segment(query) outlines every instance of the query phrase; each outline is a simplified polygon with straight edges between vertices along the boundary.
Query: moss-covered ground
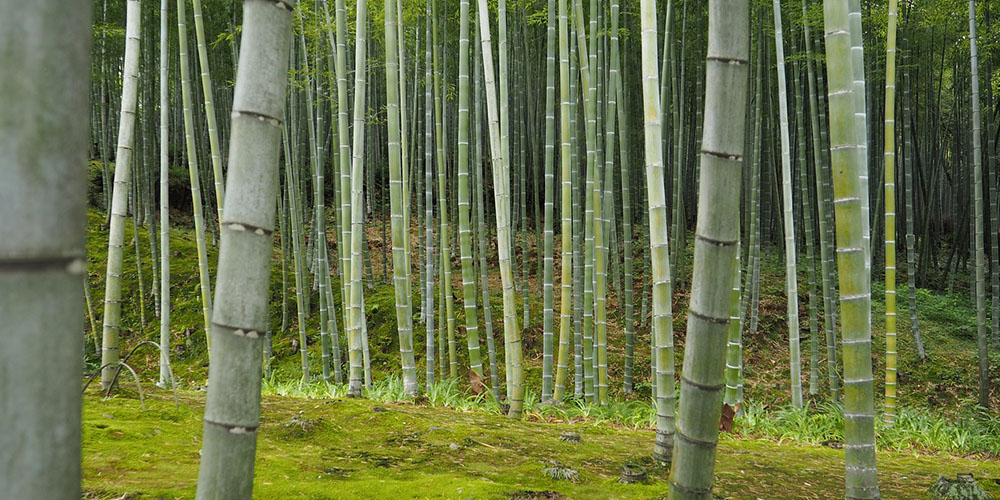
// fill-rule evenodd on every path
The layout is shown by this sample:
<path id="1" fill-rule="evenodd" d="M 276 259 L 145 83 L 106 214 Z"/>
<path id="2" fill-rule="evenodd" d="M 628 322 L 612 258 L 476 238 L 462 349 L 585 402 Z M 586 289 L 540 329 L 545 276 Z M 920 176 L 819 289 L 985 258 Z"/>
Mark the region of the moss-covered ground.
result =
<path id="1" fill-rule="evenodd" d="M 537 423 L 511 420 L 498 415 L 408 403 L 380 403 L 355 399 L 310 400 L 297 398 L 264 397 L 257 453 L 255 499 L 402 498 L 508 499 L 520 492 L 554 492 L 572 499 L 659 498 L 666 496 L 667 469 L 647 463 L 653 432 L 609 425 Z M 193 498 L 197 477 L 204 395 L 196 392 L 183 392 L 179 409 L 165 391 L 147 397 L 148 409 L 143 412 L 137 399 L 118 396 L 108 400 L 88 395 L 84 407 L 84 488 L 90 498 L 183 498 Z M 762 440 L 738 439 L 724 435 L 717 457 L 715 494 L 727 499 L 829 499 L 843 496 L 843 450 Z M 932 454 L 918 455 L 884 451 L 879 457 L 880 483 L 885 499 L 918 499 L 939 476 L 971 471 L 983 479 L 1000 478 L 1000 461 Z M 621 466 L 627 462 L 644 462 L 651 480 L 645 484 L 619 484 Z M 552 479 L 542 473 L 557 462 L 580 473 L 578 482 Z M 582 444 L 565 443 L 558 438 L 567 429 L 580 433 Z M 980 483 L 995 495 L 1000 493 L 1000 486 L 986 479 Z"/>
<path id="2" fill-rule="evenodd" d="M 374 402 L 331 397 L 312 399 L 264 396 L 254 496 L 262 498 L 563 498 L 657 498 L 665 495 L 666 471 L 649 463 L 651 482 L 640 486 L 616 482 L 623 463 L 647 460 L 653 439 L 652 431 L 642 425 L 613 425 L 615 418 L 548 419 L 527 417 L 517 422 L 486 411 L 465 411 L 427 404 Z M 202 407 L 208 362 L 198 286 L 197 255 L 189 216 L 174 212 L 171 242 L 173 366 L 181 388 L 179 410 L 167 392 L 154 388 L 158 357 L 151 349 L 139 351 L 129 362 L 137 369 L 147 393 L 148 411 L 142 411 L 136 392 L 127 384 L 108 401 L 90 389 L 84 403 L 84 486 L 89 498 L 194 498 L 200 444 Z M 818 444 L 825 437 L 793 426 L 830 425 L 830 418 L 800 419 L 779 412 L 788 405 L 788 347 L 781 262 L 773 249 L 765 249 L 761 283 L 760 329 L 745 339 L 746 395 L 756 410 L 752 415 L 780 426 L 769 432 L 747 424 L 748 432 L 724 436 L 717 455 L 716 494 L 729 499 L 832 498 L 842 497 L 843 451 Z M 956 426 L 983 413 L 969 410 L 975 395 L 975 314 L 966 293 L 940 293 L 917 289 L 918 310 L 929 358 L 923 362 L 915 356 L 906 300 L 900 300 L 900 406 L 942 419 L 938 421 Z M 904 451 L 879 450 L 880 483 L 886 498 L 920 498 L 937 476 L 973 471 L 991 493 L 1000 498 L 1000 443 L 1000 436 L 970 436 L 985 444 L 968 447 L 960 433 L 952 433 Z M 365 291 L 375 379 L 399 372 L 392 286 L 382 283 L 380 231 L 370 231 L 374 287 Z M 151 272 L 148 230 L 139 228 L 146 322 L 142 322 L 135 247 L 128 221 L 123 282 L 123 353 L 143 339 L 159 339 L 150 287 Z M 300 377 L 294 283 L 289 273 L 283 291 L 279 242 L 276 238 L 271 301 L 274 335 L 273 381 L 290 383 Z M 636 392 L 625 395 L 621 388 L 624 353 L 623 312 L 616 293 L 609 296 L 609 366 L 613 399 L 637 406 L 648 400 L 649 327 L 636 329 Z M 527 285 L 532 323 L 524 332 L 528 391 L 536 393 L 541 381 L 541 300 L 533 271 Z M 107 231 L 102 228 L 103 216 L 91 210 L 89 251 L 92 303 L 98 330 L 102 312 Z M 880 395 L 884 344 L 881 283 L 873 283 L 873 360 Z M 305 324 L 314 380 L 320 374 L 316 291 L 310 289 L 313 313 Z M 686 293 L 681 286 L 674 299 L 679 368 L 683 357 Z M 800 275 L 800 315 L 803 319 L 804 387 L 808 387 L 807 279 Z M 459 278 L 455 272 L 458 353 L 460 366 L 467 366 Z M 549 479 L 541 471 L 557 462 L 579 472 L 578 483 Z M 819 407 L 827 395 L 825 349 L 819 349 L 820 392 L 808 400 Z M 557 438 L 567 428 L 582 433 L 583 445 L 566 444 Z M 499 338 L 500 288 L 493 282 L 493 316 Z M 971 429 L 999 429 L 996 418 L 987 417 Z M 88 369 L 97 369 L 93 341 L 88 342 Z M 416 352 L 424 353 L 422 325 L 417 327 Z M 637 290 L 641 289 L 642 267 L 637 267 Z M 285 330 L 280 329 L 283 308 L 288 318 Z M 208 246 L 213 269 L 217 249 Z M 418 373 L 423 380 L 423 360 L 418 357 Z"/>

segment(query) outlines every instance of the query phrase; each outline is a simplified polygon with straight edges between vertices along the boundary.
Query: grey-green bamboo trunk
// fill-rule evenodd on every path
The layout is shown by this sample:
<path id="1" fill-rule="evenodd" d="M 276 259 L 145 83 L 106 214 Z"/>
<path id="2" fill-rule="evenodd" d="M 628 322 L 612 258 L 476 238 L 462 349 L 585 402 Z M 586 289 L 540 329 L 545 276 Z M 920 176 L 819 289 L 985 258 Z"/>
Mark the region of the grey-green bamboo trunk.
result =
<path id="1" fill-rule="evenodd" d="M 878 499 L 879 494 L 875 456 L 873 386 L 871 354 L 871 300 L 865 235 L 863 191 L 868 190 L 862 174 L 861 140 L 857 137 L 855 95 L 857 88 L 851 58 L 851 40 L 847 0 L 825 0 L 824 13 L 830 117 L 830 142 L 836 227 L 837 260 L 839 275 L 843 346 L 846 475 L 845 480 L 846 499 Z"/>
<path id="2" fill-rule="evenodd" d="M 107 388 L 111 384 L 116 372 L 114 364 L 119 361 L 119 340 L 121 325 L 121 299 L 124 235 L 130 177 L 130 166 L 134 141 L 138 84 L 139 42 L 141 31 L 141 4 L 139 0 L 127 0 L 126 5 L 126 42 L 122 78 L 122 98 L 110 219 L 102 345 L 102 388 Z"/>
<path id="3" fill-rule="evenodd" d="M 82 371 L 84 295 L 81 283 L 86 271 L 86 215 L 88 128 L 88 105 L 91 37 L 90 2 L 35 1 L 26 3 L 4 0 L 0 2 L 0 59 L 9 67 L 0 74 L 0 99 L 5 105 L 0 120 L 0 232 L 11 237 L 0 238 L 0 337 L 6 342 L 0 353 L 0 416 L 5 426 L 0 438 L 0 497 L 10 500 L 73 499 L 81 498 L 81 398 L 78 384 Z"/>
<path id="4" fill-rule="evenodd" d="M 216 352 L 209 375 L 209 390 L 206 402 L 197 498 L 203 500 L 252 498 L 255 447 L 260 416 L 259 404 L 264 333 L 268 327 L 268 293 L 277 190 L 276 176 L 284 117 L 288 54 L 291 36 L 293 2 L 280 1 L 246 0 L 244 4 L 241 54 L 234 93 L 230 145 L 229 180 L 220 240 L 219 268 L 212 331 Z"/>
<path id="5" fill-rule="evenodd" d="M 703 136 L 702 140 L 697 222 L 694 246 L 693 272 L 686 344 L 673 460 L 670 477 L 670 499 L 710 499 L 724 382 L 725 347 L 730 316 L 729 312 L 735 257 L 738 250 L 740 189 L 742 176 L 745 118 L 731 114 L 745 109 L 749 43 L 748 1 L 709 0 L 709 37 L 706 68 Z"/>

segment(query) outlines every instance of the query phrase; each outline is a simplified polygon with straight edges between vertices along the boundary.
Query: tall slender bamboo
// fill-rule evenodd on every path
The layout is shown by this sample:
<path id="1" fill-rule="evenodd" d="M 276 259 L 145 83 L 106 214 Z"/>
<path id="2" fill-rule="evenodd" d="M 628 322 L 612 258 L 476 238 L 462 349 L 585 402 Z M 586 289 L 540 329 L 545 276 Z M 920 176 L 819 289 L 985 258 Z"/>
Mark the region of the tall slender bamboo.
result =
<path id="1" fill-rule="evenodd" d="M 790 148 L 788 117 L 788 104 L 780 0 L 772 0 L 775 31 L 775 44 L 777 64 L 782 174 L 782 185 L 784 234 L 785 244 L 787 311 L 789 334 L 789 349 L 792 405 L 796 408 L 802 408 L 801 365 L 799 334 L 798 295 L 795 228 Z"/>
<path id="2" fill-rule="evenodd" d="M 225 194 L 221 153 L 213 93 L 213 86 L 211 76 L 202 11 L 201 0 L 192 0 L 192 7 L 195 29 L 198 55 L 201 73 L 202 89 L 213 171 L 218 216 L 221 224 Z"/>
<path id="3" fill-rule="evenodd" d="M 165 387 L 172 382 L 170 374 L 170 285 L 169 194 L 169 79 L 168 9 L 169 0 L 161 0 L 160 15 L 159 87 L 160 127 L 160 200 L 160 263 L 161 267 L 160 276 L 161 281 L 160 288 L 161 303 L 160 312 L 160 365 L 159 386 Z"/>
<path id="4" fill-rule="evenodd" d="M 482 92 L 482 45 L 474 43 L 474 72 L 475 92 L 474 106 L 476 119 L 471 121 L 475 126 L 475 160 L 477 221 L 479 255 L 480 287 L 483 302 L 483 311 L 490 367 L 490 376 L 491 388 L 495 399 L 499 401 L 500 393 L 490 298 L 488 275 L 486 235 L 488 231 L 486 221 L 486 212 L 483 193 L 487 186 L 483 173 L 482 150 L 482 105 L 480 100 Z M 479 21 L 475 20 L 476 38 L 479 39 Z"/>
<path id="5" fill-rule="evenodd" d="M 437 6 L 437 0 L 432 0 L 432 45 L 434 85 L 434 104 L 436 151 L 438 183 L 438 206 L 440 226 L 440 262 L 443 275 L 441 290 L 445 300 L 445 317 L 447 329 L 449 375 L 454 378 L 458 376 L 457 345 L 455 335 L 454 297 L 452 290 L 452 277 L 450 243 L 451 239 L 448 207 L 447 160 L 445 152 L 446 134 L 445 111 L 444 107 L 445 91 L 442 81 L 444 72 L 441 67 Z"/>
<path id="6" fill-rule="evenodd" d="M 652 0 L 641 0 L 640 5 L 644 134 L 650 249 L 652 268 L 653 317 L 652 332 L 656 362 L 655 370 L 656 435 L 653 454 L 655 459 L 662 461 L 671 461 L 673 456 L 675 428 L 675 390 L 674 373 L 670 262 L 668 224 L 668 206 L 664 185 L 664 172 L 662 142 L 662 122 L 663 114 L 660 107 L 660 88 L 657 64 L 656 5 Z M 672 7 L 672 2 L 668 2 L 668 21 Z"/>
<path id="7" fill-rule="evenodd" d="M 510 262 L 511 249 L 510 226 L 510 206 L 509 179 L 506 160 L 502 154 L 498 105 L 497 101 L 488 13 L 487 0 L 478 0 L 481 41 L 483 49 L 484 80 L 486 87 L 487 113 L 489 129 L 489 139 L 494 180 L 494 196 L 496 208 L 497 234 L 499 263 L 503 293 L 504 329 L 507 354 L 507 369 L 511 376 L 511 384 L 508 390 L 510 406 L 508 415 L 513 418 L 519 418 L 522 412 L 524 396 L 521 337 L 518 327 L 514 301 L 513 278 Z M 501 89 L 506 86 L 506 75 L 501 64 Z M 504 8 L 505 0 L 500 0 L 500 9 Z M 501 31 L 505 28 L 505 23 L 501 22 Z"/>
<path id="8" fill-rule="evenodd" d="M 975 288 L 977 316 L 977 340 L 979 387 L 979 404 L 987 409 L 990 405 L 990 390 L 988 344 L 986 321 L 985 288 L 985 266 L 983 180 L 981 125 L 979 94 L 978 52 L 976 32 L 976 13 L 974 0 L 969 0 L 969 30 L 971 70 L 972 146 L 974 186 L 975 268 Z"/>
<path id="9" fill-rule="evenodd" d="M 895 238 L 896 234 L 895 213 L 896 192 L 895 194 L 895 69 L 897 13 L 897 0 L 889 0 L 886 51 L 885 113 L 884 176 L 885 204 L 885 338 L 886 349 L 885 372 L 885 400 L 884 421 L 891 426 L 894 422 L 896 413 L 897 388 L 896 315 L 896 253 Z"/>
<path id="10" fill-rule="evenodd" d="M 740 304 L 744 315 L 749 315 L 748 337 L 755 335 L 758 327 L 759 317 L 761 213 L 760 204 L 761 195 L 760 174 L 762 160 L 761 139 L 764 76 L 763 65 L 766 44 L 758 41 L 757 54 L 755 58 L 754 94 L 752 115 L 754 125 L 751 133 L 750 170 L 748 239 L 747 291 L 744 295 L 746 306 Z M 734 400 L 742 398 L 743 386 L 742 373 L 737 379 Z M 757 40 L 762 40 L 762 26 L 757 29 Z M 742 355 L 739 364 L 742 371 Z"/>
<path id="11" fill-rule="evenodd" d="M 617 39 L 617 30 L 613 30 L 614 38 L 612 42 L 613 52 L 611 65 L 612 77 L 615 81 L 616 97 L 618 102 L 617 113 L 619 125 L 620 177 L 622 197 L 622 216 L 624 275 L 624 327 L 626 339 L 626 346 L 623 388 L 626 393 L 631 393 L 633 389 L 633 381 L 635 334 L 635 320 L 633 267 L 632 214 L 632 180 L 631 153 L 629 117 L 626 111 L 627 103 L 624 92 L 625 74 L 621 69 L 620 47 L 616 47 L 619 43 Z"/>
<path id="12" fill-rule="evenodd" d="M 122 72 L 122 95 L 115 169 L 111 208 L 108 251 L 102 345 L 102 388 L 109 387 L 116 373 L 116 364 L 119 360 L 119 337 L 121 326 L 121 299 L 123 251 L 125 223 L 124 219 L 127 211 L 132 152 L 134 141 L 138 84 L 139 47 L 141 31 L 141 4 L 139 0 L 127 0 L 126 7 L 125 54 Z"/>
<path id="13" fill-rule="evenodd" d="M 0 42 L 8 68 L 0 74 L 0 99 L 5 104 L 0 123 L 0 235 L 0 285 L 0 334 L 5 344 L 0 354 L 3 388 L 0 392 L 0 415 L 5 427 L 0 436 L 0 496 L 12 500 L 81 498 L 81 423 L 82 401 L 78 385 L 83 368 L 84 291 L 80 284 L 86 273 L 87 184 L 88 116 L 87 111 L 92 31 L 90 2 L 39 1 L 26 3 L 3 0 L 0 21 Z M 137 56 L 139 1 L 131 1 L 127 4 L 129 45 L 128 56 Z M 125 73 L 126 90 L 134 73 Z M 138 59 L 126 60 L 129 71 Z"/>
<path id="14" fill-rule="evenodd" d="M 292 158 L 287 121 L 284 128 L 284 139 L 286 186 L 286 192 L 290 214 L 292 247 L 295 272 L 296 302 L 297 322 L 302 373 L 302 381 L 307 384 L 309 380 L 309 361 L 306 331 L 306 324 L 307 316 L 305 298 L 307 296 L 304 257 L 301 238 L 302 230 L 302 221 L 299 196 L 297 165 Z"/>
<path id="15" fill-rule="evenodd" d="M 903 127 L 904 159 L 903 164 L 905 188 L 904 193 L 906 208 L 906 235 L 907 257 L 907 271 L 910 323 L 915 345 L 919 359 L 924 360 L 926 356 L 920 334 L 916 300 L 916 244 L 914 231 L 915 221 L 915 213 L 913 203 L 913 148 L 910 141 L 911 133 L 910 93 L 909 77 L 909 69 L 904 66 L 904 76 L 903 81 L 908 83 L 904 87 L 904 113 Z M 908 48 L 907 39 L 907 30 L 904 30 L 903 35 L 904 40 L 903 45 Z"/>
<path id="16" fill-rule="evenodd" d="M 824 308 L 824 328 L 827 344 L 827 356 L 828 376 L 831 398 L 835 401 L 839 401 L 835 321 L 835 303 L 832 285 L 832 258 L 830 248 L 827 207 L 825 201 L 828 181 L 824 166 L 826 161 L 823 149 L 824 142 L 820 130 L 820 115 L 823 111 L 818 105 L 816 76 L 812 57 L 812 39 L 809 22 L 804 22 L 803 26 L 806 52 L 810 57 L 806 60 L 809 92 L 810 126 L 812 137 L 812 147 L 816 197 L 817 217 L 820 254 L 820 268 Z M 807 18 L 807 1 L 802 0 L 803 19 Z"/>
<path id="17" fill-rule="evenodd" d="M 353 208 L 351 213 L 350 254 L 350 320 L 347 324 L 350 352 L 349 396 L 360 397 L 364 375 L 362 342 L 364 337 L 362 332 L 364 321 L 363 291 L 361 283 L 363 270 L 362 256 L 364 207 L 363 202 L 365 115 L 367 39 L 367 2 L 357 2 L 355 29 L 356 33 L 355 48 L 355 80 L 353 118 L 354 123 L 350 182 L 351 186 L 350 204 Z"/>
<path id="18" fill-rule="evenodd" d="M 605 237 L 604 233 L 612 234 L 609 221 L 614 211 L 610 185 L 613 181 L 616 113 L 617 109 L 617 65 L 612 65 L 607 84 L 607 95 L 604 119 L 606 129 L 604 151 L 605 162 L 604 169 L 604 192 L 602 201 L 599 184 L 595 183 L 595 221 L 603 216 L 604 220 L 596 223 L 595 234 L 595 241 L 599 241 L 595 275 L 596 309 L 595 313 L 597 325 L 595 344 L 595 358 L 597 373 L 598 400 L 602 405 L 608 402 L 607 318 L 607 289 L 608 243 L 609 237 Z M 618 39 L 619 7 L 618 0 L 612 0 L 610 5 L 611 21 L 611 58 L 616 61 L 618 54 Z"/>
<path id="19" fill-rule="evenodd" d="M 425 29 L 425 102 L 424 106 L 425 114 L 424 120 L 425 140 L 424 148 L 425 156 L 424 160 L 425 214 L 425 292 L 424 315 L 426 342 L 426 382 L 428 391 L 434 381 L 435 352 L 434 347 L 434 271 L 433 230 L 434 226 L 433 195 L 433 130 L 431 126 L 433 109 L 431 33 L 431 0 L 426 0 Z"/>
<path id="20" fill-rule="evenodd" d="M 584 256 L 583 245 L 584 235 L 583 224 L 584 220 L 581 202 L 581 187 L 585 185 L 578 180 L 579 175 L 571 175 L 572 186 L 573 240 L 573 252 L 575 256 L 573 260 L 573 319 L 574 397 L 584 397 L 583 343 L 583 302 Z M 570 20 L 570 51 L 570 166 L 571 172 L 579 172 L 578 155 L 579 151 L 578 130 L 577 124 L 579 111 L 579 102 L 577 70 L 577 59 L 571 55 L 576 53 L 576 33 L 575 24 Z"/>
<path id="21" fill-rule="evenodd" d="M 866 266 L 867 255 L 863 236 L 865 232 L 862 191 L 868 189 L 862 178 L 862 157 L 858 152 L 861 141 L 857 138 L 855 94 L 857 87 L 851 59 L 851 39 L 847 0 L 824 0 L 824 15 L 830 120 L 830 149 L 832 162 L 837 253 L 843 339 L 846 477 L 845 482 L 845 499 L 880 499 L 875 456 L 873 386 L 871 358 L 871 305 L 869 276 Z"/>
<path id="22" fill-rule="evenodd" d="M 350 325 L 350 289 L 349 284 L 351 261 L 350 253 L 352 209 L 351 178 L 352 155 L 351 148 L 350 110 L 348 88 L 347 47 L 346 43 L 347 29 L 346 9 L 344 0 L 336 0 L 335 7 L 336 31 L 336 61 L 335 65 L 337 82 L 337 126 L 339 145 L 340 189 L 341 208 L 339 221 L 341 234 L 338 246 L 341 260 L 339 268 L 342 288 L 341 299 L 344 317 L 344 326 L 349 352 L 353 341 L 349 331 Z"/>
<path id="23" fill-rule="evenodd" d="M 868 127 L 865 74 L 862 20 L 860 0 L 849 0 L 848 5 L 849 13 L 848 24 L 851 37 L 851 50 L 850 55 L 854 78 L 855 125 L 856 129 L 855 134 L 858 145 L 857 153 L 861 162 L 859 174 L 864 186 L 861 195 L 863 220 L 863 238 L 865 253 L 865 268 L 870 276 L 871 270 L 871 234 L 869 178 L 868 135 Z"/>
<path id="24" fill-rule="evenodd" d="M 584 107 L 586 155 L 585 218 L 584 222 L 585 244 L 584 261 L 583 336 L 583 352 L 584 398 L 597 403 L 598 393 L 595 387 L 598 383 L 593 356 L 595 351 L 595 327 L 600 325 L 594 321 L 597 307 L 595 266 L 597 262 L 596 249 L 600 242 L 594 236 L 601 226 L 596 222 L 600 216 L 600 209 L 595 206 L 599 201 L 599 183 L 594 181 L 597 177 L 596 124 L 597 93 L 596 82 L 591 70 L 597 59 L 589 54 L 581 0 L 574 0 L 575 23 L 577 27 L 577 50 Z M 596 35 L 596 19 L 591 27 L 593 39 Z"/>
<path id="25" fill-rule="evenodd" d="M 555 186 L 554 158 L 555 154 L 555 79 L 556 23 L 555 0 L 547 0 L 546 77 L 545 128 L 544 177 L 544 215 L 543 270 L 543 358 L 542 401 L 553 399 L 553 370 L 554 286 L 554 230 L 553 226 Z"/>
<path id="26" fill-rule="evenodd" d="M 316 120 L 318 116 L 314 111 L 313 75 L 310 71 L 308 48 L 306 44 L 304 19 L 301 8 L 297 13 L 302 29 L 298 32 L 302 54 L 300 58 L 303 72 L 306 79 L 305 83 L 306 95 L 305 106 L 309 143 L 309 154 L 313 183 L 313 199 L 314 207 L 313 238 L 316 256 L 312 261 L 316 269 L 315 283 L 318 283 L 320 332 L 321 344 L 321 365 L 323 380 L 327 382 L 331 380 L 330 366 L 331 362 L 331 345 L 328 318 L 328 304 L 327 289 L 329 273 L 329 267 L 327 258 L 326 218 L 324 195 L 325 191 L 325 176 L 319 149 Z"/>
<path id="27" fill-rule="evenodd" d="M 673 461 L 670 477 L 670 499 L 710 499 L 722 397 L 725 350 L 735 255 L 738 250 L 740 189 L 745 120 L 741 117 L 731 118 L 731 112 L 745 109 L 749 42 L 748 2 L 711 0 L 709 4 L 709 34 L 706 67 L 703 137 L 702 141 L 697 223 L 695 238 L 691 298 L 688 315 L 688 332 L 681 381 L 681 393 Z"/>
<path id="28" fill-rule="evenodd" d="M 197 148 L 194 129 L 193 96 L 189 71 L 185 0 L 178 0 L 177 5 L 180 60 L 180 73 L 184 122 L 185 144 L 188 160 L 188 168 L 191 188 L 199 272 L 199 283 L 202 299 L 202 311 L 205 324 L 206 342 L 210 355 L 211 347 L 211 326 L 212 302 L 211 287 L 208 267 L 207 244 L 205 238 L 205 227 Z"/>
<path id="29" fill-rule="evenodd" d="M 561 258 L 559 347 L 554 388 L 554 400 L 561 401 L 565 393 L 565 383 L 567 376 L 572 331 L 573 279 L 574 260 L 573 255 L 573 226 L 571 148 L 571 116 L 572 108 L 570 100 L 570 61 L 567 0 L 558 0 L 558 35 L 560 102 L 560 151 L 561 207 Z M 551 10 L 552 4 L 551 0 L 548 6 Z"/>
<path id="30" fill-rule="evenodd" d="M 393 281 L 395 293 L 397 326 L 402 364 L 404 390 L 407 395 L 416 395 L 418 388 L 414 355 L 410 284 L 410 270 L 407 266 L 408 262 L 405 256 L 406 246 L 405 242 L 409 234 L 409 221 L 404 218 L 404 188 L 400 138 L 399 78 L 396 23 L 397 8 L 395 4 L 396 0 L 384 1 L 385 30 L 386 85 L 390 197 L 391 209 L 393 269 Z"/>
<path id="31" fill-rule="evenodd" d="M 262 343 L 268 323 L 268 292 L 277 189 L 276 176 L 285 106 L 285 91 L 294 2 L 244 1 L 242 45 L 233 104 L 229 185 L 222 223 L 216 307 L 211 334 L 215 337 L 216 355 L 209 376 L 209 390 L 205 406 L 203 442 L 197 494 L 197 499 L 250 498 L 252 494 L 255 449 L 260 412 L 259 402 L 262 360 Z"/>
<path id="32" fill-rule="evenodd" d="M 469 82 L 469 0 L 461 0 L 460 5 L 459 89 L 458 116 L 458 155 L 457 159 L 459 235 L 467 342 L 469 353 L 470 369 L 480 376 L 484 375 L 481 359 L 476 300 L 476 281 L 472 251 L 471 207 L 469 163 L 469 100 L 471 89 Z"/>
<path id="33" fill-rule="evenodd" d="M 738 247 L 736 254 L 730 299 L 729 319 L 726 358 L 724 403 L 734 408 L 743 401 L 742 386 L 742 343 L 741 290 L 741 252 Z"/>
<path id="34" fill-rule="evenodd" d="M 808 320 L 810 352 L 809 379 L 809 394 L 816 395 L 819 391 L 819 355 L 818 304 L 816 281 L 813 216 L 809 185 L 805 113 L 806 102 L 804 80 L 799 63 L 792 67 L 794 78 L 801 93 L 796 108 L 797 117 L 796 121 L 798 142 L 799 184 L 801 195 L 801 203 L 803 214 L 803 230 L 805 240 L 808 292 Z"/>

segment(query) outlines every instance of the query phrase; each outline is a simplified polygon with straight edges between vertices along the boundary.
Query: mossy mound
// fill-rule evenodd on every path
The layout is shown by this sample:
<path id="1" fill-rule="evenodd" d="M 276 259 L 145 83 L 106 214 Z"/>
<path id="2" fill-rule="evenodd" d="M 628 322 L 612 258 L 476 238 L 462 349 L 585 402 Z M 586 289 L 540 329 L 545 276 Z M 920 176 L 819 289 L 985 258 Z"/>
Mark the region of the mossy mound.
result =
<path id="1" fill-rule="evenodd" d="M 929 495 L 932 500 L 994 500 L 989 494 L 978 485 L 972 474 L 959 474 L 954 480 L 941 477 L 933 484 L 929 490 Z"/>

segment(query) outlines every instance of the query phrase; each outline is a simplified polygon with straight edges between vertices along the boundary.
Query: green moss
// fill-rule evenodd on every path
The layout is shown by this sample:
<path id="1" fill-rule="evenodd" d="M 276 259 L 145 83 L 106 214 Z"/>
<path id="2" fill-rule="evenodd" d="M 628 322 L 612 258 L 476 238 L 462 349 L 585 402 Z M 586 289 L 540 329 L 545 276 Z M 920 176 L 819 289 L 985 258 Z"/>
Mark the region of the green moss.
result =
<path id="1" fill-rule="evenodd" d="M 352 399 L 311 400 L 267 396 L 263 401 L 256 469 L 255 498 L 509 498 L 513 493 L 553 491 L 570 498 L 659 498 L 666 494 L 667 469 L 647 466 L 651 480 L 646 484 L 622 484 L 617 481 L 624 463 L 644 463 L 652 442 L 652 431 L 583 424 L 548 424 L 509 420 L 501 416 L 402 403 L 381 403 Z M 149 411 L 142 412 L 137 400 L 121 397 L 104 400 L 88 395 L 84 407 L 84 489 L 94 498 L 112 498 L 131 492 L 142 498 L 191 498 L 196 485 L 201 431 L 202 393 L 183 391 L 180 408 L 175 410 L 167 392 L 159 391 L 148 398 Z M 841 494 L 843 470 L 843 450 L 723 437 L 717 457 L 716 493 L 728 499 L 778 498 L 832 498 Z M 879 455 L 880 481 L 885 498 L 917 498 L 940 476 L 975 470 L 982 477 L 1000 476 L 1000 462 L 885 452 Z M 542 471 L 556 461 L 579 472 L 578 483 L 547 478 Z M 583 444 L 566 443 L 557 438 L 566 429 L 581 433 Z M 304 431 L 300 423 L 311 422 Z"/>
<path id="2" fill-rule="evenodd" d="M 666 470 L 649 467 L 650 484 L 624 485 L 617 482 L 622 464 L 645 460 L 654 436 L 642 422 L 648 422 L 648 391 L 649 327 L 636 329 L 636 384 L 647 391 L 625 396 L 620 387 L 624 357 L 623 311 L 613 294 L 609 299 L 609 360 L 612 406 L 580 411 L 587 419 L 573 418 L 574 424 L 539 423 L 560 417 L 559 410 L 529 412 L 520 423 L 493 414 L 427 406 L 338 399 L 264 398 L 255 490 L 256 498 L 509 498 L 518 493 L 521 498 L 657 498 L 665 495 Z M 175 410 L 167 392 L 150 388 L 149 411 L 143 412 L 126 384 L 123 395 L 107 401 L 88 395 L 84 409 L 84 486 L 93 498 L 114 498 L 133 491 L 146 498 L 192 498 L 197 477 L 203 393 L 191 391 L 205 384 L 207 366 L 195 244 L 189 216 L 172 212 L 171 242 L 173 367 L 183 387 L 181 408 Z M 899 300 L 901 406 L 961 419 L 970 413 L 959 409 L 975 394 L 974 311 L 965 295 L 932 293 L 921 289 L 917 291 L 922 331 L 930 357 L 925 363 L 917 360 L 909 329 L 908 301 Z M 843 452 L 819 446 L 724 438 L 718 453 L 716 493 L 730 499 L 785 498 L 836 498 L 842 490 Z M 754 337 L 746 337 L 747 398 L 772 408 L 782 408 L 788 401 L 788 369 L 782 260 L 767 248 L 762 263 L 760 329 Z M 885 498 L 919 498 L 938 476 L 975 471 L 978 477 L 1000 477 L 998 461 L 888 450 L 883 442 L 879 456 L 880 478 Z M 399 358 L 392 285 L 380 285 L 365 292 L 375 379 L 398 373 Z M 290 346 L 297 333 L 294 286 L 290 273 L 286 297 L 289 316 L 288 331 L 278 332 L 281 316 L 280 248 L 276 242 L 272 273 L 271 317 L 274 330 L 274 382 L 283 384 L 300 378 L 299 358 Z M 144 297 L 148 323 L 140 324 L 134 243 L 128 221 L 123 282 L 123 349 L 159 336 L 151 296 Z M 527 285 L 533 323 L 523 331 L 529 399 L 536 400 L 541 378 L 541 305 L 533 272 Z M 100 325 L 107 239 L 103 214 L 91 210 L 88 249 L 94 310 Z M 880 283 L 873 284 L 873 336 L 877 379 L 882 372 L 883 328 Z M 313 312 L 306 325 L 314 381 L 319 375 L 318 295 L 309 287 Z M 686 297 L 680 288 L 674 303 L 679 367 L 683 357 Z M 157 356 L 142 350 L 130 361 L 145 382 L 156 378 Z M 579 472 L 579 482 L 553 481 L 541 472 L 555 460 Z M 500 289 L 493 289 L 492 306 L 500 369 L 503 363 Z M 148 230 L 139 229 L 146 294 L 151 276 Z M 466 366 L 463 308 L 456 306 L 460 366 Z M 419 325 L 414 336 L 419 375 L 424 373 L 424 334 Z M 580 431 L 585 442 L 580 446 L 557 440 L 563 430 Z M 821 383 L 826 384 L 825 349 L 821 349 Z M 985 480 L 987 492 L 1000 495 L 1000 486 Z M 611 426 L 629 412 L 635 423 Z M 334 283 L 334 303 L 340 305 L 340 288 Z M 214 263 L 217 248 L 209 245 L 209 259 Z M 802 298 L 803 333 L 808 331 Z M 637 281 L 636 312 L 642 299 Z M 456 287 L 456 304 L 461 304 L 460 288 Z M 968 450 L 969 445 L 955 445 L 954 450 Z M 377 405 L 390 411 L 373 412 Z M 342 353 L 347 354 L 341 330 Z"/>

